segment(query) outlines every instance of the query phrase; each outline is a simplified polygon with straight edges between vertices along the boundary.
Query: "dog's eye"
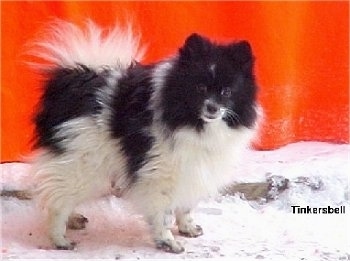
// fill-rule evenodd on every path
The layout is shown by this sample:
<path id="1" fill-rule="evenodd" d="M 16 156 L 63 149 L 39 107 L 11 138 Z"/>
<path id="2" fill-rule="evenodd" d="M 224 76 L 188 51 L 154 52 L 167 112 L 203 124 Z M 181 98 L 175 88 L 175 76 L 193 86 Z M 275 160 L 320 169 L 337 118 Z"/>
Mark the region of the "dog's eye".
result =
<path id="1" fill-rule="evenodd" d="M 206 94 L 207 92 L 207 86 L 203 84 L 198 84 L 196 87 L 198 92 L 202 94 Z"/>
<path id="2" fill-rule="evenodd" d="M 231 89 L 227 87 L 228 88 L 223 88 L 221 91 L 221 95 L 224 97 L 228 98 L 231 97 L 232 93 L 232 90 Z"/>

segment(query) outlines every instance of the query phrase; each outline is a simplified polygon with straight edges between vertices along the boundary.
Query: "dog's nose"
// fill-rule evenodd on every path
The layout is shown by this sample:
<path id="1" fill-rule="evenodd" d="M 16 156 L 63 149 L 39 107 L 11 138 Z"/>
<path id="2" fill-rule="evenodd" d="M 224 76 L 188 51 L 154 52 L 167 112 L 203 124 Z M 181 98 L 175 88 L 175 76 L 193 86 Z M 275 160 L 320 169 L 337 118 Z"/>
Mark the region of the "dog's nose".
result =
<path id="1" fill-rule="evenodd" d="M 206 105 L 206 109 L 208 113 L 212 114 L 216 114 L 219 109 L 220 108 L 216 105 L 212 103 L 207 103 Z"/>

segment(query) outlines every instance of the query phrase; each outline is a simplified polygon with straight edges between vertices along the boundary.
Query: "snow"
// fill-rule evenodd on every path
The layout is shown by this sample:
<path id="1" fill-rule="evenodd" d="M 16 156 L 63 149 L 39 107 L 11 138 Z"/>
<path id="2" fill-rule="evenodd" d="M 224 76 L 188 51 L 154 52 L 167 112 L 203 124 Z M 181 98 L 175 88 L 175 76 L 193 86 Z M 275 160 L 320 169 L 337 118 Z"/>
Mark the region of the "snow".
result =
<path id="1" fill-rule="evenodd" d="M 89 222 L 86 229 L 79 231 L 68 230 L 68 237 L 78 243 L 77 249 L 73 251 L 52 250 L 45 234 L 46 228 L 44 216 L 31 200 L 20 200 L 13 198 L 1 198 L 2 259 L 134 259 L 205 259 L 209 258 L 229 260 L 350 260 L 350 223 L 349 183 L 350 169 L 349 152 L 350 146 L 345 144 L 333 144 L 317 142 L 298 142 L 273 151 L 247 151 L 244 157 L 245 161 L 235 172 L 235 181 L 253 182 L 264 181 L 267 175 L 278 175 L 288 178 L 291 182 L 291 186 L 273 201 L 265 202 L 246 201 L 238 195 L 232 196 L 220 196 L 202 202 L 195 211 L 194 218 L 203 227 L 204 235 L 195 239 L 181 237 L 174 229 L 175 236 L 187 250 L 181 254 L 165 253 L 155 249 L 146 224 L 142 217 L 134 213 L 131 206 L 122 200 L 114 197 L 106 197 L 80 206 L 78 212 L 88 217 Z M 28 165 L 19 163 L 1 164 L 1 189 L 27 189 L 31 187 L 31 178 L 28 174 Z M 292 205 L 316 207 L 333 207 L 345 206 L 346 214 L 292 214 Z M 307 178 L 311 186 L 295 182 L 301 176 Z"/>

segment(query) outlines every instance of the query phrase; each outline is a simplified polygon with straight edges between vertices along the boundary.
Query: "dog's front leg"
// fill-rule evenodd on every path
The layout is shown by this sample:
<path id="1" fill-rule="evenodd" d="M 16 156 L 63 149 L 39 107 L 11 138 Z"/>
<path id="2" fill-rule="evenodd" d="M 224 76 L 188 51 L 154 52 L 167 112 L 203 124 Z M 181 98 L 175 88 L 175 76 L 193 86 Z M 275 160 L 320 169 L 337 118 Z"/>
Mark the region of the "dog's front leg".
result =
<path id="1" fill-rule="evenodd" d="M 203 235 L 203 231 L 201 227 L 200 226 L 195 224 L 192 217 L 191 216 L 191 211 L 188 209 L 177 209 L 176 212 L 176 222 L 178 226 L 179 232 L 182 235 L 188 237 L 198 237 L 202 235 Z"/>
<path id="2" fill-rule="evenodd" d="M 184 251 L 184 249 L 180 243 L 175 240 L 171 230 L 174 224 L 173 197 L 172 187 L 173 189 L 173 179 L 166 176 L 165 178 L 149 179 L 140 180 L 135 186 L 130 189 L 126 197 L 128 197 L 136 208 L 145 218 L 150 225 L 153 239 L 158 249 L 161 249 L 167 252 L 180 253 Z"/>
<path id="3" fill-rule="evenodd" d="M 184 249 L 180 243 L 176 241 L 171 231 L 173 227 L 174 223 L 174 213 L 170 210 L 165 210 L 167 211 L 157 213 L 156 215 L 151 215 L 149 218 L 149 223 L 151 224 L 153 235 L 154 240 L 158 249 L 161 249 L 167 252 L 180 253 L 184 251 Z"/>

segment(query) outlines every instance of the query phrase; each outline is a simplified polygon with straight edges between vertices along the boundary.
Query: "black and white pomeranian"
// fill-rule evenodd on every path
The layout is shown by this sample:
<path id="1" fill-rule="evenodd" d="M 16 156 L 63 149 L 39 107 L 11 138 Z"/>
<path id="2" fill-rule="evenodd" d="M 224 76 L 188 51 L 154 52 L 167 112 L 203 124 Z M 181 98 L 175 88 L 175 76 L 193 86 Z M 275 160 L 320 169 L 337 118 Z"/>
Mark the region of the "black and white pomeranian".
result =
<path id="1" fill-rule="evenodd" d="M 37 196 L 43 206 L 48 212 L 49 236 L 56 249 L 74 249 L 74 243 L 65 238 L 67 223 L 77 205 L 87 200 L 117 191 L 124 198 L 130 201 L 149 224 L 156 247 L 169 252 L 180 253 L 185 249 L 174 237 L 171 231 L 175 217 L 180 236 L 196 237 L 203 234 L 202 228 L 192 220 L 191 211 L 201 199 L 211 196 L 232 180 L 233 168 L 255 133 L 258 113 L 256 98 L 257 88 L 253 72 L 253 57 L 250 44 L 244 40 L 221 45 L 195 33 L 190 35 L 174 56 L 153 64 L 145 65 L 140 63 L 143 51 L 139 44 L 140 37 L 128 26 L 105 30 L 89 21 L 84 29 L 65 21 L 56 21 L 50 26 L 45 39 L 36 43 L 32 53 L 46 61 L 44 67 L 47 78 L 35 119 L 37 152 L 33 164 Z"/>

